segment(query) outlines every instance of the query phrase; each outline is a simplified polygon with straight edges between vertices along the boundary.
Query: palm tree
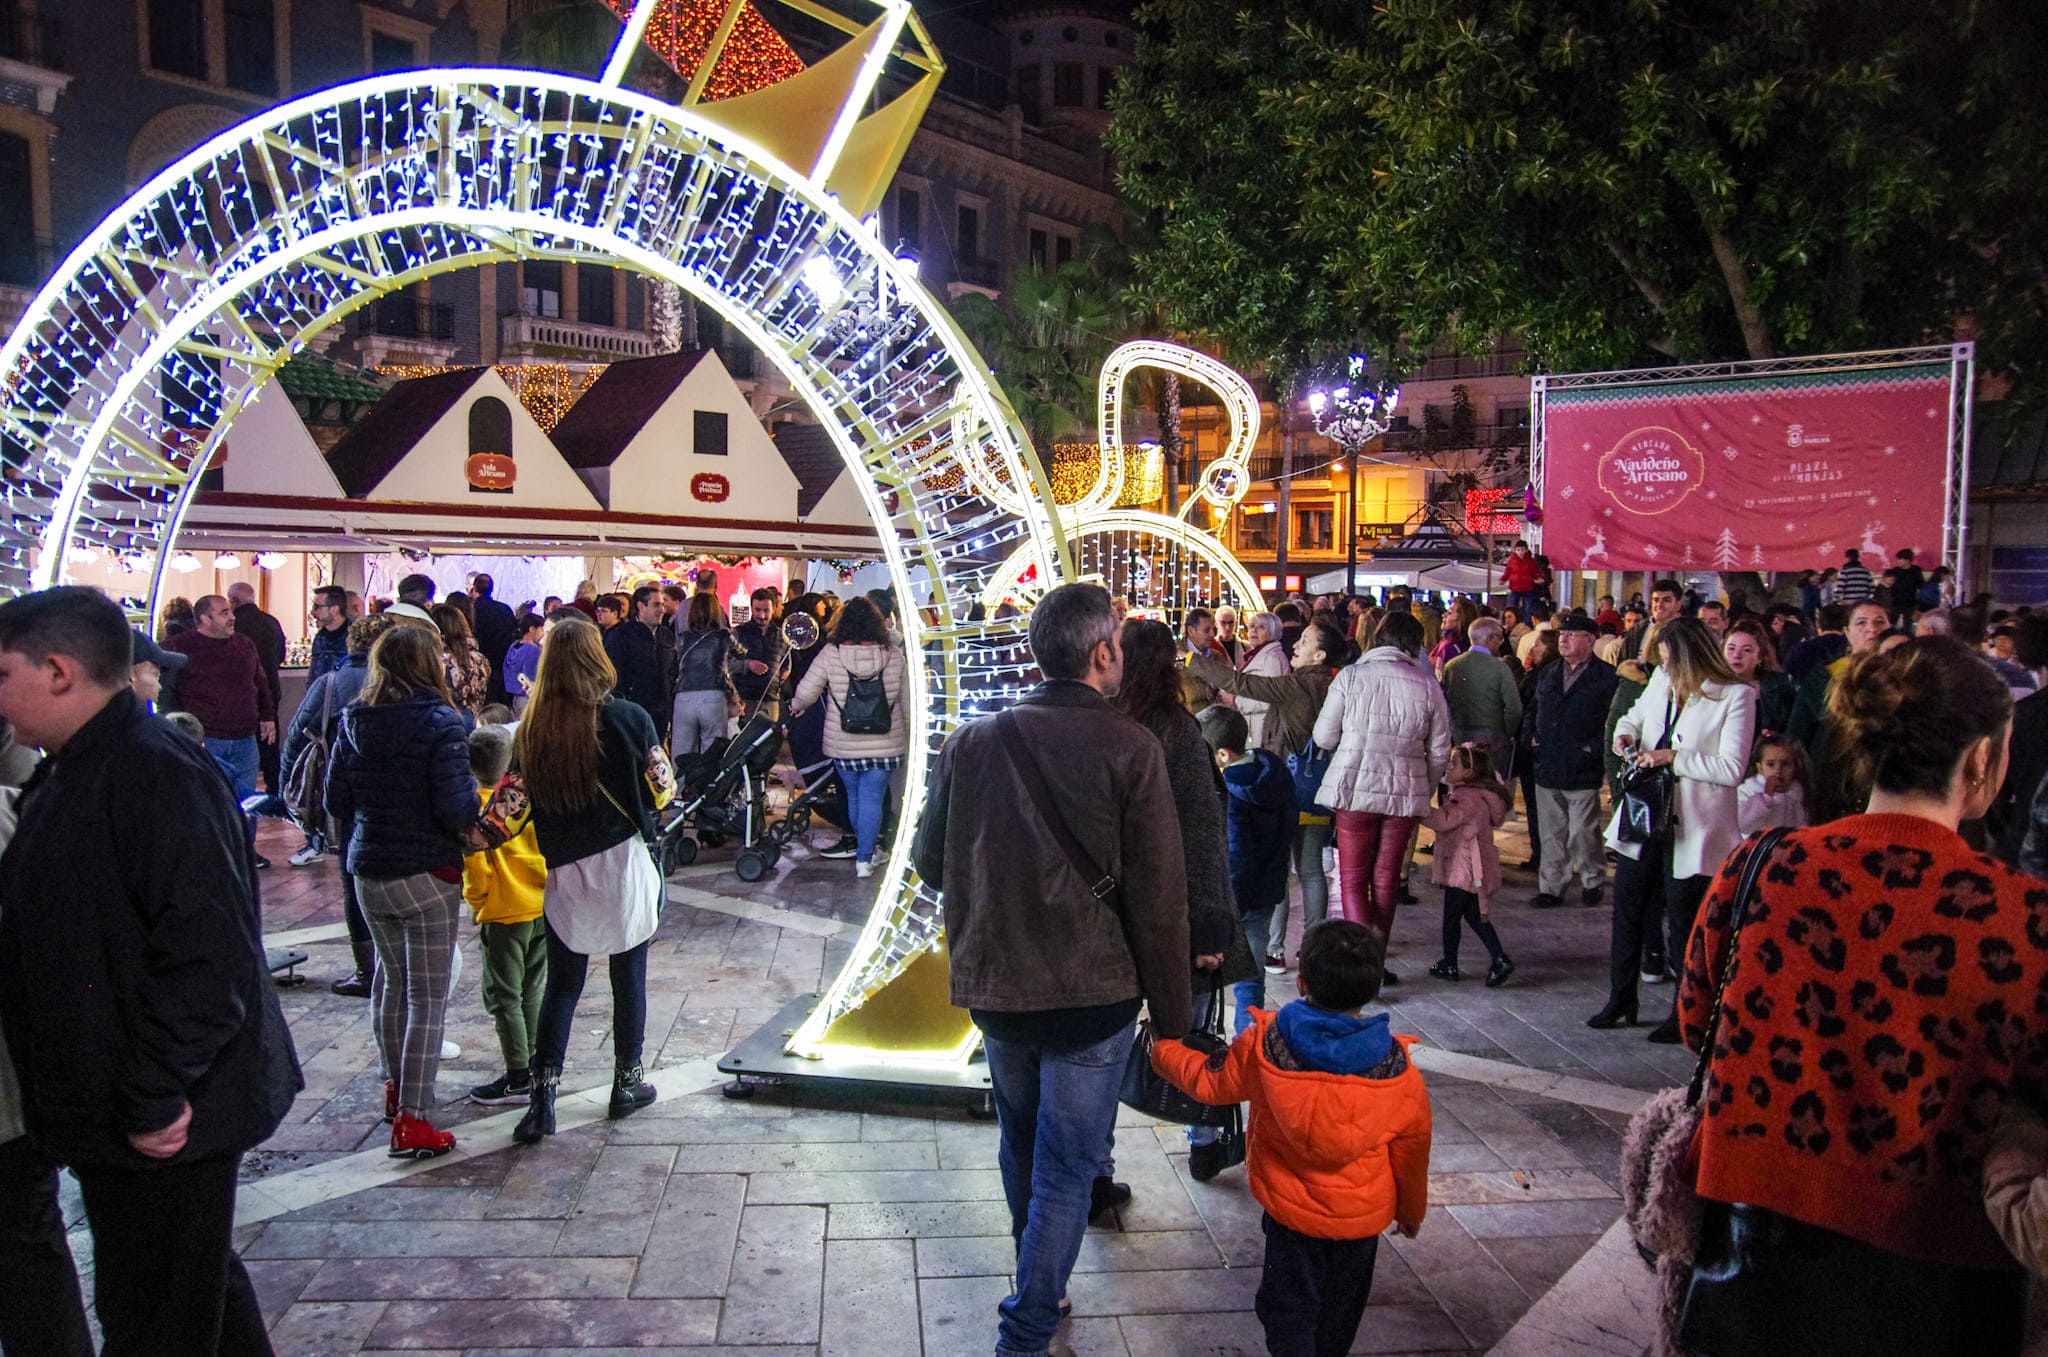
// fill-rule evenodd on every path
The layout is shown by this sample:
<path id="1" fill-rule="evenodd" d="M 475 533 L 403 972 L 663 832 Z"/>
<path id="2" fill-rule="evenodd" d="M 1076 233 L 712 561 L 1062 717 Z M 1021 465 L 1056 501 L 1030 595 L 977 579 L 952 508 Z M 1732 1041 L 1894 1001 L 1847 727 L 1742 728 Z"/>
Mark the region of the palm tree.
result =
<path id="1" fill-rule="evenodd" d="M 1123 334 L 1116 293 L 1099 285 L 1084 257 L 1049 270 L 1036 262 L 1017 276 L 999 300 L 977 292 L 966 293 L 952 305 L 956 319 L 988 360 L 1024 427 L 1044 456 L 1055 442 L 1088 436 L 1092 428 L 1094 399 L 1100 368 Z"/>

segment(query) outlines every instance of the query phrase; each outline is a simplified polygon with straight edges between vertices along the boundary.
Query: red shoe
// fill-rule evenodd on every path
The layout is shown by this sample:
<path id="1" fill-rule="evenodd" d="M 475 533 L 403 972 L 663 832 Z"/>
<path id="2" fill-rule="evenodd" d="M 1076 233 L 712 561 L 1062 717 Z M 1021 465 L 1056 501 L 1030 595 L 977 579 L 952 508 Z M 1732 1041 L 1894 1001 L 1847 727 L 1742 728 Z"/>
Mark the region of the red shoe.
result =
<path id="1" fill-rule="evenodd" d="M 383 1120 L 388 1123 L 394 1123 L 399 1113 L 398 1088 L 396 1080 L 386 1080 L 384 1086 L 384 1107 Z"/>
<path id="2" fill-rule="evenodd" d="M 455 1147 L 456 1140 L 452 1133 L 438 1131 L 427 1121 L 400 1112 L 393 1123 L 389 1154 L 392 1158 L 428 1159 L 447 1153 Z"/>

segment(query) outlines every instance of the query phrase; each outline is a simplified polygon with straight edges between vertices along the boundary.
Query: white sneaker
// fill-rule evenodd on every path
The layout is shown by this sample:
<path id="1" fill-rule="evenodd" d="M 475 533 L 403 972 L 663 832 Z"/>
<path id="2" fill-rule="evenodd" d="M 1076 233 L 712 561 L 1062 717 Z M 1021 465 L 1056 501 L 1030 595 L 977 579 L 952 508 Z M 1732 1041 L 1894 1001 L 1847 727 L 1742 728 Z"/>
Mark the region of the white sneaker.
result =
<path id="1" fill-rule="evenodd" d="M 856 879 L 866 879 L 872 877 L 874 870 L 873 864 L 868 862 L 855 862 Z"/>
<path id="2" fill-rule="evenodd" d="M 444 1038 L 441 1047 L 440 1058 L 444 1060 L 452 1060 L 459 1059 L 462 1054 L 462 1048 L 456 1042 Z"/>
<path id="3" fill-rule="evenodd" d="M 289 861 L 294 867 L 309 865 L 323 860 L 326 855 L 316 844 L 307 844 L 290 856 Z"/>

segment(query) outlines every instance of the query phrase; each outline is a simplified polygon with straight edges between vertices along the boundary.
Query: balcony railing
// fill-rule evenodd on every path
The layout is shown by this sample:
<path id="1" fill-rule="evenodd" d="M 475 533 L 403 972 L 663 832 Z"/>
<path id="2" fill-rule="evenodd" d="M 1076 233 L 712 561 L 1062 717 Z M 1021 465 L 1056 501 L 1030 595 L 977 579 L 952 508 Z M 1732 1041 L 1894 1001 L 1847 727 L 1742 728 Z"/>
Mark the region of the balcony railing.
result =
<path id="1" fill-rule="evenodd" d="M 418 303 L 408 297 L 386 297 L 355 316 L 351 332 L 355 335 L 405 339 L 451 341 L 454 337 L 454 306 L 447 303 Z"/>
<path id="2" fill-rule="evenodd" d="M 541 350 L 576 357 L 595 356 L 616 359 L 647 357 L 654 353 L 652 340 L 644 331 L 519 313 L 501 316 L 501 348 L 531 355 Z"/>
<path id="3" fill-rule="evenodd" d="M 1477 424 L 1467 433 L 1455 435 L 1448 426 L 1438 430 L 1419 428 L 1391 430 L 1385 435 L 1384 446 L 1387 451 L 1448 450 L 1505 446 L 1525 447 L 1529 444 L 1530 430 L 1528 424 Z"/>
<path id="4" fill-rule="evenodd" d="M 1473 377 L 1507 376 L 1518 374 L 1527 360 L 1526 352 L 1519 350 L 1501 350 L 1483 356 L 1447 355 L 1428 358 L 1407 380 L 1412 381 L 1437 381 Z"/>
<path id="5" fill-rule="evenodd" d="M 29 15 L 10 5 L 0 6 L 0 57 L 51 70 L 61 70 L 64 60 L 62 23 L 48 15 Z"/>

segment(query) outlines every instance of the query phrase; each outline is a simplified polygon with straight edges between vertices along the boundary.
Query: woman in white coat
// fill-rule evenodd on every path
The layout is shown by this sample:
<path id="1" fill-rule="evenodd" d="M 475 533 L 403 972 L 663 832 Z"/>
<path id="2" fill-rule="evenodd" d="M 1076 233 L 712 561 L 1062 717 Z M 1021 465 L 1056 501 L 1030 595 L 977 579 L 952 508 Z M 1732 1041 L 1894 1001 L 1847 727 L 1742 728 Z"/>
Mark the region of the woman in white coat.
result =
<path id="1" fill-rule="evenodd" d="M 1314 727 L 1314 744 L 1333 751 L 1315 802 L 1335 812 L 1342 913 L 1346 919 L 1366 924 L 1385 942 L 1390 932 L 1409 839 L 1417 822 L 1427 813 L 1448 764 L 1450 749 L 1449 714 L 1442 689 L 1421 662 L 1423 625 L 1409 613 L 1395 613 L 1383 618 L 1370 650 L 1336 675 Z"/>
<path id="2" fill-rule="evenodd" d="M 1694 919 L 1714 874 L 1740 841 L 1738 789 L 1746 775 L 1756 722 L 1757 690 L 1733 675 L 1713 634 L 1697 619 L 1678 619 L 1659 631 L 1660 665 L 1614 732 L 1614 752 L 1638 766 L 1668 766 L 1676 776 L 1675 833 L 1664 842 L 1644 846 L 1621 841 L 1618 808 L 1605 840 L 1617 856 L 1608 1002 L 1587 1024 L 1598 1029 L 1634 1024 L 1638 1013 L 1637 978 L 1642 944 L 1663 914 L 1667 958 L 1683 958 Z M 1649 1035 L 1653 1042 L 1676 1044 L 1679 1032 L 1675 1011 Z"/>
<path id="3" fill-rule="evenodd" d="M 1275 613 L 1257 613 L 1250 619 L 1246 629 L 1249 643 L 1237 667 L 1240 672 L 1256 676 L 1276 678 L 1286 677 L 1292 670 L 1290 656 L 1283 640 L 1283 625 Z M 1232 701 L 1249 726 L 1249 748 L 1263 748 L 1264 725 L 1269 703 L 1238 695 Z"/>

